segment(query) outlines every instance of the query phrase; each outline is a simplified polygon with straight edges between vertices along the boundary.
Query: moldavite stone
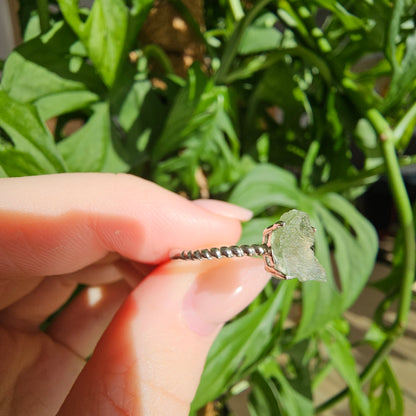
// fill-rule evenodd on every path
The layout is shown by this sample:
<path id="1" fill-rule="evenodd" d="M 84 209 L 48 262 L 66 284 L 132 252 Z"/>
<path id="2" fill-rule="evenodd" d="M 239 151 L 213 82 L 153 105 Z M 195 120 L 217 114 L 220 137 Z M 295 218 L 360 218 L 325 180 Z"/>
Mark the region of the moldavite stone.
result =
<path id="1" fill-rule="evenodd" d="M 314 235 L 315 231 L 310 222 L 309 216 L 304 212 L 293 209 L 282 215 L 280 219 L 285 225 L 274 230 L 270 239 L 273 259 L 276 268 L 285 275 L 287 279 L 297 278 L 299 281 L 303 282 L 311 280 L 326 281 L 326 274 L 324 269 L 318 261 L 314 253 Z"/>

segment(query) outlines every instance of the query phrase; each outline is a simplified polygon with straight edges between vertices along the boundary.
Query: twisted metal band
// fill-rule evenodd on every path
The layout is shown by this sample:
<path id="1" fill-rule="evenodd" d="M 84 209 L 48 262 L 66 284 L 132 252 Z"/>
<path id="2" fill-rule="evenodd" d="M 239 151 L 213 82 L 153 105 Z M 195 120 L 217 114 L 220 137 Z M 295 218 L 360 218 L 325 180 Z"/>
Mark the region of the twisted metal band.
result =
<path id="1" fill-rule="evenodd" d="M 271 249 L 265 244 L 253 244 L 251 245 L 227 246 L 216 248 L 204 249 L 192 251 L 183 251 L 179 254 L 176 254 L 170 258 L 172 259 L 193 260 L 200 260 L 205 259 L 209 260 L 214 259 L 220 259 L 224 257 L 228 257 L 228 258 L 236 256 L 236 257 L 251 256 L 262 256 L 271 253 Z"/>

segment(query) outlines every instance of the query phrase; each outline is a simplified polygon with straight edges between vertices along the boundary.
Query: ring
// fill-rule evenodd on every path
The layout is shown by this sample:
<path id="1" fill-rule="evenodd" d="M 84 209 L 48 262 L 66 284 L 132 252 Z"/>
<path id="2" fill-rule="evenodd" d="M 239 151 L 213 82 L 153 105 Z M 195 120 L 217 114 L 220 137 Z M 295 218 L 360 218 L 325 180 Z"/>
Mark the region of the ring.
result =
<path id="1" fill-rule="evenodd" d="M 216 248 L 183 251 L 170 257 L 174 260 L 208 260 L 235 257 L 252 256 L 263 256 L 266 271 L 271 273 L 273 277 L 286 280 L 296 278 L 302 282 L 310 280 L 326 281 L 326 272 L 315 256 L 314 249 L 314 236 L 316 229 L 311 225 L 309 217 L 306 213 L 294 209 L 282 215 L 279 221 L 268 227 L 263 232 L 263 239 L 262 244 L 225 246 Z"/>

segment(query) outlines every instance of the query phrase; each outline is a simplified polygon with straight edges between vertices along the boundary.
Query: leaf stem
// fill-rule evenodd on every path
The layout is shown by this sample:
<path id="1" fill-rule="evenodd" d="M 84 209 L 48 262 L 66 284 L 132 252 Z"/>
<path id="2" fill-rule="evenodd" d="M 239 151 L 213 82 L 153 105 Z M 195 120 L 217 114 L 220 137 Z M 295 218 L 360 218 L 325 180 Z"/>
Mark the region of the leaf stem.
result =
<path id="1" fill-rule="evenodd" d="M 318 187 L 312 192 L 322 194 L 330 192 L 342 192 L 351 188 L 356 187 L 368 185 L 370 183 L 386 172 L 386 166 L 384 163 L 371 169 L 364 169 L 352 176 L 347 178 L 336 179 Z M 416 155 L 409 156 L 403 156 L 398 159 L 399 166 L 402 167 L 414 164 L 416 163 Z"/>
<path id="2" fill-rule="evenodd" d="M 403 231 L 404 243 L 403 268 L 403 277 L 400 292 L 398 308 L 396 319 L 394 323 L 388 331 L 386 339 L 362 372 L 360 376 L 361 383 L 364 383 L 372 377 L 389 353 L 396 340 L 401 336 L 407 325 L 411 303 L 412 295 L 411 287 L 413 283 L 415 271 L 415 236 L 413 215 L 411 205 L 400 170 L 400 167 L 394 144 L 396 140 L 394 133 L 385 119 L 376 109 L 369 109 L 366 115 L 369 120 L 379 135 L 381 148 L 385 163 L 387 176 L 395 205 L 398 213 L 399 221 Z M 316 408 L 316 413 L 322 412 L 341 400 L 348 394 L 350 389 L 346 388 Z"/>
<path id="3" fill-rule="evenodd" d="M 300 180 L 301 188 L 304 192 L 306 192 L 311 189 L 311 181 L 310 179 L 313 172 L 314 165 L 315 161 L 320 149 L 320 140 L 313 140 L 310 145 L 303 164 L 302 167 L 301 176 Z"/>
<path id="4" fill-rule="evenodd" d="M 169 58 L 163 49 L 159 46 L 155 44 L 146 45 L 143 49 L 143 53 L 148 59 L 151 58 L 155 59 L 160 66 L 163 71 L 168 74 L 174 74 L 174 69 Z"/>
<path id="5" fill-rule="evenodd" d="M 48 6 L 48 0 L 37 0 L 37 5 L 39 20 L 41 31 L 42 33 L 46 33 L 49 30 L 50 26 L 50 16 Z"/>
<path id="6" fill-rule="evenodd" d="M 311 12 L 308 8 L 305 3 L 300 2 L 299 4 L 295 4 L 297 15 L 302 22 L 308 33 L 312 38 L 321 54 L 325 55 L 331 52 L 332 48 L 329 42 L 325 36 L 322 30 L 318 27 L 314 18 L 313 17 Z"/>
<path id="7" fill-rule="evenodd" d="M 220 84 L 224 82 L 234 61 L 235 56 L 237 55 L 239 44 L 245 30 L 249 25 L 263 9 L 272 0 L 259 0 L 245 17 L 237 23 L 236 27 L 231 37 L 228 41 L 225 49 L 221 59 L 221 65 L 214 77 L 217 84 Z"/>
<path id="8" fill-rule="evenodd" d="M 390 337 L 386 339 L 378 350 L 377 350 L 372 358 L 364 369 L 360 375 L 360 380 L 362 384 L 368 381 L 374 374 L 378 368 L 385 359 L 389 353 L 392 346 L 395 340 Z M 346 388 L 341 391 L 320 405 L 315 408 L 314 414 L 320 413 L 330 408 L 343 399 L 349 392 L 349 388 Z"/>
<path id="9" fill-rule="evenodd" d="M 414 222 L 411 204 L 406 189 L 398 161 L 394 145 L 396 140 L 394 133 L 385 119 L 376 109 L 370 109 L 367 113 L 368 120 L 370 121 L 380 137 L 381 148 L 386 166 L 386 171 L 393 199 L 395 203 L 401 227 L 403 232 L 404 242 L 403 274 L 400 292 L 397 317 L 393 327 L 398 333 L 398 337 L 402 334 L 407 324 L 411 302 L 412 292 L 411 288 L 413 283 L 415 271 L 415 250 L 416 252 L 415 239 Z"/>

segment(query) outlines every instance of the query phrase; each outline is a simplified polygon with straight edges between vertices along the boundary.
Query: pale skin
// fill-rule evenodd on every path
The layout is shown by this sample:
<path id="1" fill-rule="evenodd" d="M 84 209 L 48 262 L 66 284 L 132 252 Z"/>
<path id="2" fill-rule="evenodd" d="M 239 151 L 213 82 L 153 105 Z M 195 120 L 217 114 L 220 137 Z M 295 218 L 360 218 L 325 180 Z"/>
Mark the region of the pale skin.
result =
<path id="1" fill-rule="evenodd" d="M 93 174 L 63 174 L 0 180 L 0 414 L 7 415 L 187 415 L 196 390 L 209 348 L 224 323 L 248 305 L 262 289 L 269 278 L 262 259 L 248 258 L 189 262 L 168 260 L 171 250 L 236 244 L 241 231 L 240 221 L 250 219 L 248 211 L 216 201 L 190 202 L 151 183 L 129 175 Z M 40 324 L 67 301 L 79 282 L 87 286 L 56 318 L 44 333 L 39 328 Z"/>

